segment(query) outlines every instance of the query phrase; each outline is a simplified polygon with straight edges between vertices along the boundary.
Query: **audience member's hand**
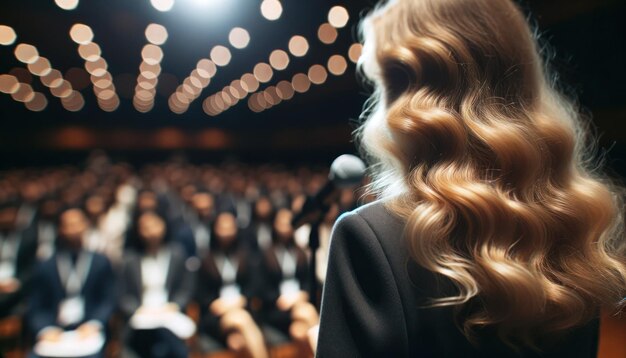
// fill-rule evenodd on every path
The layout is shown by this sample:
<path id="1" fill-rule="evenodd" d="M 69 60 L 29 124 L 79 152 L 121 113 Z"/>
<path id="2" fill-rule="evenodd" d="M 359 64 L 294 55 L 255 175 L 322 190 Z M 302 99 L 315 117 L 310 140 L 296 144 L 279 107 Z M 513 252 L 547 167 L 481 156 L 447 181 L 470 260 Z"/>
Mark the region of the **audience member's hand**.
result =
<path id="1" fill-rule="evenodd" d="M 247 301 L 245 297 L 240 295 L 236 298 L 228 299 L 220 298 L 216 299 L 211 303 L 209 308 L 212 313 L 216 316 L 221 316 L 227 312 L 233 309 L 241 308 L 245 307 Z"/>
<path id="2" fill-rule="evenodd" d="M 59 328 L 50 328 L 43 332 L 40 338 L 41 341 L 53 343 L 59 341 L 63 332 L 63 330 Z"/>
<path id="3" fill-rule="evenodd" d="M 302 302 L 306 302 L 308 299 L 308 294 L 304 291 L 300 291 L 292 294 L 284 294 L 279 297 L 276 304 L 279 309 L 283 311 L 287 311 L 291 309 L 296 303 Z"/>
<path id="4" fill-rule="evenodd" d="M 0 294 L 10 294 L 16 292 L 20 287 L 21 286 L 20 281 L 14 278 L 9 278 L 4 280 L 0 281 Z"/>
<path id="5" fill-rule="evenodd" d="M 79 326 L 76 330 L 78 334 L 81 339 L 85 339 L 91 337 L 91 336 L 99 333 L 101 329 L 101 326 L 95 323 L 92 323 L 88 322 Z"/>

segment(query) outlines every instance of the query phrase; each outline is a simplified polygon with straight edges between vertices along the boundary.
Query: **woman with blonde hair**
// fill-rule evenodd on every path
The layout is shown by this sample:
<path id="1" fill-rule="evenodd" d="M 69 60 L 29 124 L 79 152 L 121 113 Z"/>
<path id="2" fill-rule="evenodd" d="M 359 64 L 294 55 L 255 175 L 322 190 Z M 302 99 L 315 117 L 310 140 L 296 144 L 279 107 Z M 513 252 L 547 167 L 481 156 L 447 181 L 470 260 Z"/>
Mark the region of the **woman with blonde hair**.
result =
<path id="1" fill-rule="evenodd" d="M 420 356 L 435 357 L 596 357 L 599 311 L 620 312 L 626 303 L 626 265 L 623 236 L 622 191 L 608 180 L 591 160 L 593 139 L 576 107 L 554 87 L 531 30 L 522 12 L 512 0 L 392 0 L 381 5 L 363 21 L 364 48 L 360 68 L 376 89 L 363 124 L 355 134 L 371 163 L 374 180 L 371 189 L 380 197 L 378 201 L 342 216 L 335 226 L 331 240 L 328 273 L 323 295 L 317 356 L 321 357 L 367 356 L 388 357 Z"/>

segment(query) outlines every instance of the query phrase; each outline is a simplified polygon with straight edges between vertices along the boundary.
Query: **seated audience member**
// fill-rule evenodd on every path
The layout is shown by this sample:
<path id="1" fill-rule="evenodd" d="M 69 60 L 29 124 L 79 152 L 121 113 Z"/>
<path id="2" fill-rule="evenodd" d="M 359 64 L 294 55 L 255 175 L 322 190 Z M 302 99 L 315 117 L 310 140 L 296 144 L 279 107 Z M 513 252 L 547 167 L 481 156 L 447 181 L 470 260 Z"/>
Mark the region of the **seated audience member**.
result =
<path id="1" fill-rule="evenodd" d="M 179 243 L 183 246 L 186 252 L 189 257 L 203 257 L 210 246 L 211 238 L 211 228 L 215 215 L 214 196 L 205 191 L 199 191 L 193 194 L 190 200 L 191 208 L 187 217 L 187 221 L 178 231 L 176 238 Z"/>
<path id="2" fill-rule="evenodd" d="M 33 228 L 29 229 L 20 229 L 18 226 L 18 211 L 19 205 L 15 202 L 7 202 L 0 205 L 0 319 L 14 315 L 19 315 L 24 307 L 22 304 L 24 294 L 30 284 L 31 273 L 36 260 L 37 243 Z"/>
<path id="3" fill-rule="evenodd" d="M 55 250 L 55 242 L 57 235 L 56 221 L 62 204 L 57 200 L 52 198 L 46 198 L 40 203 L 39 210 L 39 214 L 36 220 L 36 225 L 37 257 L 40 261 L 44 261 L 52 256 Z"/>
<path id="4" fill-rule="evenodd" d="M 201 330 L 212 338 L 216 339 L 233 350 L 255 357 L 268 357 L 262 334 L 252 317 L 247 308 L 255 291 L 253 285 L 258 282 L 255 275 L 258 271 L 258 262 L 240 242 L 238 236 L 238 230 L 236 218 L 232 213 L 224 212 L 219 215 L 214 222 L 211 249 L 204 257 L 198 283 L 198 301 L 201 306 Z"/>
<path id="5" fill-rule="evenodd" d="M 251 223 L 244 233 L 245 243 L 251 249 L 255 251 L 263 251 L 269 248 L 272 243 L 272 227 L 274 214 L 274 210 L 271 200 L 266 196 L 260 196 L 254 204 L 253 213 L 253 219 Z"/>
<path id="6" fill-rule="evenodd" d="M 185 255 L 179 246 L 168 242 L 168 227 L 163 217 L 152 211 L 146 211 L 137 217 L 129 237 L 131 244 L 123 262 L 120 283 L 120 296 L 119 307 L 129 321 L 130 329 L 127 339 L 130 348 L 141 357 L 187 357 L 188 353 L 182 334 L 168 324 L 181 317 L 193 294 L 194 277 L 185 266 Z"/>
<path id="7" fill-rule="evenodd" d="M 262 290 L 264 318 L 266 322 L 300 343 L 303 349 L 310 349 L 307 340 L 307 330 L 318 323 L 318 315 L 316 309 L 308 301 L 309 297 L 307 291 L 309 286 L 308 277 L 308 264 L 305 252 L 294 243 L 294 231 L 291 223 L 293 215 L 289 209 L 280 209 L 276 214 L 273 225 L 273 243 L 264 253 L 262 263 L 264 277 Z"/>
<path id="8" fill-rule="evenodd" d="M 105 256 L 85 250 L 81 244 L 88 225 L 85 215 L 80 209 L 72 208 L 61 212 L 58 222 L 58 235 L 56 252 L 51 258 L 41 264 L 34 275 L 32 288 L 30 294 L 30 304 L 27 319 L 28 326 L 38 342 L 55 343 L 66 340 L 65 331 L 76 331 L 77 335 L 72 335 L 74 344 L 79 345 L 81 340 L 87 340 L 96 335 L 104 335 L 105 329 L 115 305 L 115 291 L 114 274 L 110 262 Z M 103 356 L 102 350 L 93 356 Z"/>

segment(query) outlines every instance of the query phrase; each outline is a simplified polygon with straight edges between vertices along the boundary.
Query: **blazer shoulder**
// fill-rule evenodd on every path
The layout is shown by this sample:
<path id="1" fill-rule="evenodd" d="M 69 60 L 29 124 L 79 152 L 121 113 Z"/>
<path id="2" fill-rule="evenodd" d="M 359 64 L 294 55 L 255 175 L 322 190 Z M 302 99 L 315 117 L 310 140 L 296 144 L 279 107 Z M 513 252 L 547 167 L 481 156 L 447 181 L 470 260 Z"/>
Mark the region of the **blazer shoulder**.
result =
<path id="1" fill-rule="evenodd" d="M 387 242 L 391 238 L 400 238 L 404 229 L 404 221 L 393 213 L 386 207 L 384 202 L 379 200 L 365 205 L 351 211 L 342 214 L 337 220 L 334 229 L 338 234 L 345 230 L 352 231 L 358 231 L 362 233 L 369 233 L 367 236 L 376 237 L 383 247 L 386 244 L 398 245 L 397 241 Z"/>

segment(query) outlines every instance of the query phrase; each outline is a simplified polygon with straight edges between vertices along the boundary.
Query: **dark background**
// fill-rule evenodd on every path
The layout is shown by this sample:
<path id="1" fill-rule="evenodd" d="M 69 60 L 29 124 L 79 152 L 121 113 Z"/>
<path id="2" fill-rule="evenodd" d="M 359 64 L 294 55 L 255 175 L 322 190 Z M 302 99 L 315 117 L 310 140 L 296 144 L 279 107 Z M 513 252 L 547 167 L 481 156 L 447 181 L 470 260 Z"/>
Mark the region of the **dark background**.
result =
<path id="1" fill-rule="evenodd" d="M 327 82 L 261 113 L 249 111 L 246 99 L 217 117 L 211 117 L 202 112 L 202 100 L 252 69 L 257 62 L 266 61 L 271 51 L 277 48 L 286 49 L 289 37 L 298 34 L 308 37 L 311 47 L 306 57 L 291 61 L 289 69 L 275 73 L 272 84 L 307 70 L 310 65 L 324 62 L 333 54 L 347 55 L 349 46 L 356 41 L 356 23 L 375 2 L 352 0 L 282 0 L 284 11 L 279 21 L 267 21 L 260 15 L 258 0 L 228 0 L 219 12 L 195 10 L 186 4 L 189 0 L 178 0 L 172 12 L 160 13 L 152 7 L 149 0 L 83 0 L 75 11 L 62 11 L 52 0 L 3 1 L 0 5 L 0 23 L 13 27 L 19 35 L 15 46 L 0 46 L 0 75 L 19 67 L 25 68 L 12 54 L 16 44 L 23 42 L 33 44 L 51 61 L 52 66 L 65 74 L 71 68 L 82 68 L 84 63 L 69 36 L 69 30 L 74 23 L 84 23 L 92 27 L 115 82 L 122 103 L 116 112 L 106 113 L 98 107 L 91 85 L 81 90 L 87 104 L 78 114 L 65 111 L 58 100 L 36 78 L 32 79 L 33 88 L 45 94 L 49 103 L 43 112 L 33 113 L 7 95 L 0 93 L 0 168 L 80 162 L 91 149 L 102 148 L 114 157 L 137 163 L 165 159 L 173 153 L 186 155 L 193 161 L 220 161 L 229 157 L 248 161 L 325 162 L 337 154 L 354 151 L 350 135 L 368 93 L 360 84 L 354 73 L 355 66 L 350 61 L 347 73 L 339 77 L 329 75 Z M 520 2 L 555 54 L 552 63 L 569 95 L 578 98 L 584 109 L 592 115 L 600 138 L 600 153 L 606 155 L 608 165 L 621 176 L 626 174 L 626 2 L 618 0 L 528 0 Z M 227 43 L 228 31 L 235 26 L 245 27 L 253 38 L 245 50 L 232 50 L 233 60 L 227 67 L 218 69 L 218 74 L 185 114 L 172 114 L 167 105 L 167 98 L 214 45 Z M 141 60 L 140 50 L 146 43 L 143 30 L 151 22 L 167 26 L 170 38 L 162 47 L 164 52 L 163 69 L 154 109 L 146 114 L 136 112 L 130 100 Z M 328 10 L 335 5 L 344 5 L 350 12 L 351 18 L 347 27 L 340 30 L 337 43 L 325 46 L 316 39 L 317 27 L 326 21 Z"/>

